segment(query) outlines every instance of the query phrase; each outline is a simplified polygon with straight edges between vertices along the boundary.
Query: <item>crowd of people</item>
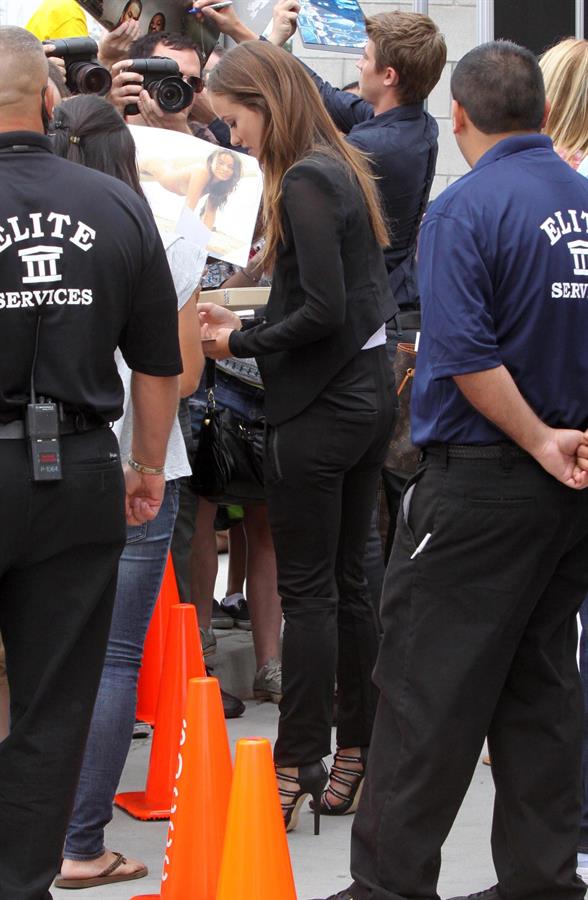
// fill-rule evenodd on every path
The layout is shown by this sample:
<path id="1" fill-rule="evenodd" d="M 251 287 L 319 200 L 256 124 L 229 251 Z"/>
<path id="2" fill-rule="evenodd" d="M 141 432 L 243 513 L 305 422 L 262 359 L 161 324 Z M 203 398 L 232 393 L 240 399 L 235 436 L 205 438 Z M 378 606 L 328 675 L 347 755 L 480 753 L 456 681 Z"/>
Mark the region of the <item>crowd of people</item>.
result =
<path id="1" fill-rule="evenodd" d="M 298 25 L 298 0 L 277 0 L 270 39 L 259 39 L 228 6 L 197 0 L 193 9 L 238 45 L 207 60 L 191 38 L 153 26 L 142 37 L 134 14 L 100 40 L 97 57 L 113 77 L 107 97 L 70 93 L 52 40 L 65 36 L 48 0 L 28 26 L 0 28 L 0 347 L 0 629 L 6 653 L 0 660 L 0 900 L 48 900 L 50 888 L 88 887 L 142 878 L 147 866 L 106 848 L 104 832 L 135 727 L 137 683 L 145 638 L 170 551 L 182 601 L 196 604 L 205 660 L 212 663 L 219 627 L 252 630 L 256 663 L 253 695 L 280 704 L 274 759 L 285 827 L 293 830 L 309 797 L 318 836 L 321 817 L 356 813 L 351 839 L 351 885 L 329 900 L 436 900 L 441 852 L 487 738 L 495 787 L 492 850 L 498 883 L 470 897 L 492 900 L 581 900 L 588 866 L 588 735 L 582 692 L 588 700 L 588 640 L 584 631 L 577 669 L 577 613 L 588 624 L 588 355 L 584 347 L 588 261 L 588 47 L 588 42 L 569 38 L 537 57 L 506 40 L 482 45 L 463 56 L 451 76 L 453 133 L 471 171 L 430 203 L 438 149 L 438 125 L 424 107 L 446 64 L 446 42 L 431 17 L 397 11 L 368 16 L 357 87 L 338 90 L 282 48 Z M 242 269 L 209 257 L 204 274 L 195 271 L 195 248 L 180 234 L 159 231 L 142 191 L 129 124 L 193 134 L 216 145 L 205 168 L 149 171 L 163 185 L 182 194 L 210 228 L 238 179 L 243 152 L 257 157 L 263 173 L 263 201 L 249 264 Z M 247 429 L 263 429 L 263 498 L 198 495 L 198 449 L 214 377 L 216 402 Z M 421 451 L 411 477 L 390 468 L 387 493 L 394 540 L 385 571 L 378 513 L 380 483 L 397 416 L 394 365 L 397 345 L 420 336 L 411 397 L 412 441 Z M 181 110 L 165 112 L 131 65 L 154 56 L 174 59 L 193 99 Z M 260 286 L 269 286 L 268 304 L 251 317 L 207 301 L 206 289 Z M 228 523 L 231 565 L 225 598 L 215 597 L 218 516 Z M 242 701 L 223 692 L 225 716 L 242 715 Z"/>

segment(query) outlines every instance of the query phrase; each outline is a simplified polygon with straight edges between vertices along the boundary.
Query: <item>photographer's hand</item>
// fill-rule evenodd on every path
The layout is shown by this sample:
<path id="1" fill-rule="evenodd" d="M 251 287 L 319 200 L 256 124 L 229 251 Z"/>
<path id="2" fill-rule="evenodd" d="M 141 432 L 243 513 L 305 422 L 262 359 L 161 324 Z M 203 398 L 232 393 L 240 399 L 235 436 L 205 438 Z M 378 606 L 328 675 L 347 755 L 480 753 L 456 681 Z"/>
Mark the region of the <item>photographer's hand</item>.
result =
<path id="1" fill-rule="evenodd" d="M 133 19 L 124 22 L 111 32 L 107 32 L 103 35 L 98 44 L 98 59 L 100 63 L 110 69 L 113 69 L 114 64 L 124 59 L 130 46 L 139 36 L 139 22 Z"/>
<path id="2" fill-rule="evenodd" d="M 218 28 L 222 33 L 227 35 L 233 39 L 237 44 L 247 40 L 258 40 L 258 35 L 246 26 L 238 17 L 233 4 L 220 10 L 211 9 L 210 5 L 216 2 L 216 0 L 197 0 L 193 4 L 193 9 L 205 17 L 210 19 Z"/>
<path id="3" fill-rule="evenodd" d="M 121 114 L 124 114 L 124 110 L 127 105 L 133 103 L 137 103 L 140 94 L 143 89 L 143 77 L 141 74 L 127 71 L 128 67 L 132 65 L 133 61 L 128 59 L 124 59 L 114 64 L 112 68 L 112 86 L 110 91 L 106 98 Z"/>
<path id="4" fill-rule="evenodd" d="M 66 77 L 66 68 L 64 58 L 56 56 L 52 56 L 52 54 L 55 49 L 55 44 L 48 43 L 43 45 L 43 49 L 46 55 L 59 69 L 63 77 L 64 82 Z"/>
<path id="5" fill-rule="evenodd" d="M 162 110 L 154 99 L 152 99 L 148 92 L 143 89 L 140 93 L 137 101 L 140 115 L 141 115 L 146 126 L 160 128 L 176 131 L 192 135 L 192 132 L 188 124 L 188 120 L 189 107 L 182 111 L 175 113 L 169 113 Z"/>

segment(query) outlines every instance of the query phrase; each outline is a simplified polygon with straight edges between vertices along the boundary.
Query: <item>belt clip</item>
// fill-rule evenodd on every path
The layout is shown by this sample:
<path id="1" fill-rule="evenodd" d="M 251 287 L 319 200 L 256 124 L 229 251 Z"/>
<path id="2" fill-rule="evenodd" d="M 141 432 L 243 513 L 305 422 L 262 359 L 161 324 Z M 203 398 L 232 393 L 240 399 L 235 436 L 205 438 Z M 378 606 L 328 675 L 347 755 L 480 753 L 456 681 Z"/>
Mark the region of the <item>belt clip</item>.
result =
<path id="1" fill-rule="evenodd" d="M 449 453 L 449 449 L 447 444 L 441 444 L 439 447 L 440 455 L 440 459 L 441 465 L 446 471 L 448 467 Z"/>
<path id="2" fill-rule="evenodd" d="M 513 467 L 514 459 L 511 446 L 507 443 L 501 444 L 501 450 L 500 463 L 502 468 L 506 471 L 512 471 Z"/>

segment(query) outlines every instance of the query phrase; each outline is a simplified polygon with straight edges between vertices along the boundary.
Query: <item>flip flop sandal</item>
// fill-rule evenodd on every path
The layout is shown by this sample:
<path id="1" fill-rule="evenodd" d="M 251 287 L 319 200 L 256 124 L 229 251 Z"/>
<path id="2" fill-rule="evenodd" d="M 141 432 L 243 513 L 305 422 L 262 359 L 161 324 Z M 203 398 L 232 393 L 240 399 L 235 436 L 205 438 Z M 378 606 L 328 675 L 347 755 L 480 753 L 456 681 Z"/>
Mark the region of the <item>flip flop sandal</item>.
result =
<path id="1" fill-rule="evenodd" d="M 102 872 L 99 875 L 88 878 L 64 878 L 60 876 L 55 879 L 54 887 L 66 889 L 80 889 L 134 880 L 144 877 L 148 874 L 148 870 L 146 866 L 142 866 L 137 870 L 129 874 L 116 874 L 116 870 L 122 865 L 127 864 L 127 860 L 121 853 L 115 853 L 115 860 Z"/>

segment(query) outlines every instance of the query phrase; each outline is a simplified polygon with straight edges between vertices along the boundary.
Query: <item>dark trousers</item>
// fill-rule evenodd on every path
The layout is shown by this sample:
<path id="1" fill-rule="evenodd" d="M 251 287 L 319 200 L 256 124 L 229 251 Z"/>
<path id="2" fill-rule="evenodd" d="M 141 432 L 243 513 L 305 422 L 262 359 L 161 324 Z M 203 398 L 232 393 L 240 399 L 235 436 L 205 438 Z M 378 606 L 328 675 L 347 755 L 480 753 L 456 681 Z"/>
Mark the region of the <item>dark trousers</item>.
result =
<path id="1" fill-rule="evenodd" d="M 0 745 L 0 900 L 48 900 L 50 884 L 59 869 L 65 833 L 72 807 L 88 728 L 104 659 L 114 597 L 118 559 L 125 541 L 124 488 L 117 441 L 109 429 L 62 437 L 63 481 L 33 484 L 25 441 L 0 439 L 0 630 L 4 639 L 11 698 L 11 733 Z"/>
<path id="2" fill-rule="evenodd" d="M 369 745 L 375 707 L 375 690 L 370 680 L 379 642 L 374 613 L 363 569 L 364 552 L 380 471 L 393 421 L 394 409 L 384 348 L 360 352 L 309 408 L 295 418 L 267 431 L 266 493 L 278 568 L 278 584 L 285 620 L 282 662 L 282 697 L 275 761 L 281 767 L 311 763 L 329 754 L 334 682 L 337 674 L 339 704 L 337 742 L 343 748 Z"/>
<path id="3" fill-rule="evenodd" d="M 580 769 L 582 722 L 582 698 L 576 662 L 576 613 L 588 586 L 588 491 L 576 492 L 558 483 L 528 457 L 491 460 L 463 460 L 429 457 L 405 489 L 383 591 L 382 614 L 384 636 L 374 676 L 381 693 L 369 756 L 367 781 L 353 829 L 351 866 L 356 900 L 436 900 L 441 849 L 467 790 L 487 734 L 496 790 L 492 835 L 492 849 L 501 900 L 580 900 L 586 890 L 575 874 L 581 795 Z M 432 534 L 422 552 L 411 558 L 427 533 Z"/>

